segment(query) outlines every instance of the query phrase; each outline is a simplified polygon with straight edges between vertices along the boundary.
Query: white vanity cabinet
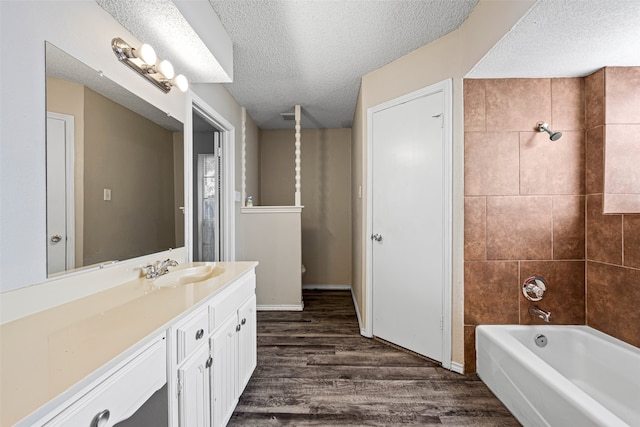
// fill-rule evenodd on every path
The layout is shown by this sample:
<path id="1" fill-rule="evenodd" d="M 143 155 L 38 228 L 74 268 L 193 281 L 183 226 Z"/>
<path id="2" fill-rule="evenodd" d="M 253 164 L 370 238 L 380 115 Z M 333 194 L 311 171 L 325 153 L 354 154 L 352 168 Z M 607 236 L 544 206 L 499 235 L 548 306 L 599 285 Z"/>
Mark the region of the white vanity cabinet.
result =
<path id="1" fill-rule="evenodd" d="M 170 415 L 171 425 L 183 427 L 216 427 L 226 425 L 230 418 L 241 394 L 256 366 L 257 345 L 256 320 L 255 273 L 251 271 L 219 294 L 212 297 L 207 304 L 172 327 L 168 335 L 172 337 L 170 358 L 175 369 L 170 379 Z"/>
<path id="2" fill-rule="evenodd" d="M 239 349 L 238 360 L 238 388 L 237 392 L 238 396 L 242 394 L 257 364 L 257 329 L 256 306 L 256 296 L 254 295 L 242 305 L 238 311 L 238 318 L 241 326 L 238 336 L 238 345 Z"/>
<path id="3" fill-rule="evenodd" d="M 215 266 L 217 274 L 199 281 L 162 287 L 142 277 L 91 295 L 0 325 L 2 340 L 2 363 L 0 367 L 0 425 L 21 427 L 64 426 L 110 427 L 125 420 L 124 425 L 208 427 L 226 424 L 255 366 L 256 353 L 255 296 L 256 285 L 255 262 L 225 262 Z M 202 267 L 202 263 L 189 263 L 184 268 L 189 271 Z"/>
<path id="4" fill-rule="evenodd" d="M 210 379 L 212 386 L 211 406 L 212 410 L 212 425 L 216 427 L 226 425 L 231 416 L 236 405 L 239 395 L 237 389 L 237 379 L 239 354 L 238 339 L 238 335 L 239 325 L 237 317 L 233 316 L 226 321 L 213 335 L 210 340 L 210 346 L 212 350 L 213 362 Z"/>
<path id="5" fill-rule="evenodd" d="M 211 368 L 211 359 L 208 346 L 203 345 L 197 352 L 178 368 L 178 400 L 179 426 L 200 427 L 206 427 L 210 426 L 210 377 L 209 372 Z"/>
<path id="6" fill-rule="evenodd" d="M 212 423 L 214 427 L 223 426 L 228 422 L 237 404 L 238 400 L 250 378 L 256 366 L 257 345 L 256 326 L 256 299 L 255 295 L 247 299 L 212 336 L 210 342 L 213 358 L 213 366 L 211 371 L 212 395 Z"/>
<path id="7" fill-rule="evenodd" d="M 152 340 L 150 344 L 110 370 L 93 384 L 88 392 L 83 392 L 62 407 L 52 419 L 43 420 L 45 427 L 65 426 L 109 427 L 131 416 L 154 392 L 162 387 L 166 381 L 166 343 L 164 334 Z"/>

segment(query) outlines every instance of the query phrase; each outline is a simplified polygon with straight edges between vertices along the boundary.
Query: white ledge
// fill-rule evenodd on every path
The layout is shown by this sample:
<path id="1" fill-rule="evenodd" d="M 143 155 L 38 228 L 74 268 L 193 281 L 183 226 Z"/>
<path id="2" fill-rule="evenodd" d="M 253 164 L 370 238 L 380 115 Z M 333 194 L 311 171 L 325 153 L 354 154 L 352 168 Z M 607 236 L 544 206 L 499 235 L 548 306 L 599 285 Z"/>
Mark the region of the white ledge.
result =
<path id="1" fill-rule="evenodd" d="M 301 213 L 303 206 L 255 206 L 251 207 L 241 207 L 241 213 L 246 214 L 254 214 L 277 213 Z"/>

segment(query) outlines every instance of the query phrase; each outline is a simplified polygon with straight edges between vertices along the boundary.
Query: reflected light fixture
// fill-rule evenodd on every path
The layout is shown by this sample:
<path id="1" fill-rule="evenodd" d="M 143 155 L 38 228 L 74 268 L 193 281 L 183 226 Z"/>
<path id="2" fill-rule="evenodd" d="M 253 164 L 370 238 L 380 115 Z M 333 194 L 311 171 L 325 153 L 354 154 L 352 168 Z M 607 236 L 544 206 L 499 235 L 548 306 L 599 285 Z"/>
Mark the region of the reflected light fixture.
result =
<path id="1" fill-rule="evenodd" d="M 117 37 L 112 40 L 112 49 L 117 58 L 126 65 L 147 79 L 147 80 L 167 94 L 174 85 L 181 91 L 185 93 L 188 89 L 188 81 L 184 75 L 180 74 L 176 75 L 173 65 L 169 61 L 159 59 L 151 46 L 147 44 L 143 44 L 137 48 L 134 48 L 122 39 Z"/>

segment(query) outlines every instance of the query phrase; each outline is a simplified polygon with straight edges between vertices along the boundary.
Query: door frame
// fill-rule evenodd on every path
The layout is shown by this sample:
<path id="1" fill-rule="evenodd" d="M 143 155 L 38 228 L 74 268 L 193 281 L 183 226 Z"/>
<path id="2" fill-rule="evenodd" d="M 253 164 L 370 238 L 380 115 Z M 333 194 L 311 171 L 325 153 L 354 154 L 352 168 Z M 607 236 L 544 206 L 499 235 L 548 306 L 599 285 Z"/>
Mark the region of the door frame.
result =
<path id="1" fill-rule="evenodd" d="M 75 119 L 73 115 L 47 111 L 47 119 L 53 119 L 63 121 L 65 129 L 65 213 L 66 230 L 65 237 L 66 241 L 65 246 L 66 270 L 75 269 L 75 182 Z M 49 248 L 49 232 L 47 223 L 47 248 Z"/>
<path id="2" fill-rule="evenodd" d="M 444 277 L 442 304 L 443 309 L 442 342 L 442 366 L 447 369 L 451 369 L 452 319 L 451 295 L 452 289 L 452 186 L 453 179 L 452 168 L 452 147 L 453 143 L 452 126 L 452 79 L 447 79 L 367 109 L 367 169 L 366 186 L 367 208 L 366 220 L 365 285 L 365 296 L 366 326 L 362 331 L 363 336 L 373 337 L 373 269 L 372 258 L 373 244 L 371 239 L 373 219 L 373 170 L 373 115 L 377 112 L 423 97 L 431 95 L 439 92 L 443 92 L 443 184 L 443 217 L 444 221 L 443 240 L 443 279 Z"/>
<path id="3" fill-rule="evenodd" d="M 193 218 L 194 207 L 193 192 L 194 171 L 193 166 L 193 120 L 192 116 L 194 109 L 206 120 L 219 129 L 220 133 L 222 152 L 222 189 L 220 211 L 221 231 L 221 251 L 220 258 L 224 261 L 235 261 L 235 200 L 235 128 L 232 124 L 197 95 L 190 91 L 189 101 L 187 105 L 188 110 L 185 121 L 185 146 L 184 150 L 185 168 L 185 205 L 186 209 L 185 216 L 185 245 L 187 249 L 188 261 L 193 261 L 194 257 L 193 250 L 193 233 L 194 229 Z"/>

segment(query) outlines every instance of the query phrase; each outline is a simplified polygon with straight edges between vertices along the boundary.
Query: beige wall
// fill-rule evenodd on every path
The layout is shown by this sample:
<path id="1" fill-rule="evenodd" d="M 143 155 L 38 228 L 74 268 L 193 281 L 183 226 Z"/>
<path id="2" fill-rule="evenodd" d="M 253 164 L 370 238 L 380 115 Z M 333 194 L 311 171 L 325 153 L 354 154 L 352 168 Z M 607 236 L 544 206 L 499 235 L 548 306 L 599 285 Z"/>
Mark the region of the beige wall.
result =
<path id="1" fill-rule="evenodd" d="M 173 136 L 171 132 L 85 87 L 85 110 L 93 113 L 85 115 L 85 146 L 84 167 L 85 199 L 84 261 L 86 265 L 108 260 L 126 259 L 175 247 L 173 152 Z M 112 201 L 103 201 L 103 191 L 106 187 L 112 191 Z"/>
<path id="2" fill-rule="evenodd" d="M 46 82 L 47 100 L 47 111 L 70 115 L 74 117 L 74 200 L 75 206 L 74 210 L 75 222 L 75 266 L 83 266 L 83 254 L 84 206 L 84 85 L 55 78 L 47 77 Z"/>
<path id="3" fill-rule="evenodd" d="M 241 214 L 242 232 L 240 237 L 247 259 L 258 261 L 260 265 L 256 266 L 256 296 L 258 309 L 302 310 L 301 263 L 301 214 L 297 208 L 290 209 L 273 210 L 266 208 L 253 207 L 244 209 L 245 213 Z"/>
<path id="4" fill-rule="evenodd" d="M 453 80 L 453 212 L 452 361 L 463 364 L 464 360 L 463 311 L 463 159 L 464 155 L 463 138 L 463 111 L 462 78 L 523 15 L 532 5 L 534 1 L 480 1 L 468 19 L 459 29 L 381 68 L 363 76 L 354 123 L 352 150 L 359 157 L 354 157 L 354 170 L 359 170 L 352 182 L 352 193 L 357 196 L 360 185 L 363 190 L 363 198 L 358 200 L 360 207 L 354 210 L 353 224 L 354 232 L 354 258 L 353 263 L 355 293 L 362 320 L 366 321 L 365 303 L 366 299 L 364 250 L 368 241 L 365 236 L 367 207 L 366 193 L 367 155 L 367 130 L 366 113 L 369 108 L 384 102 L 449 78 Z"/>
<path id="5" fill-rule="evenodd" d="M 175 233 L 176 247 L 181 247 L 185 246 L 185 221 L 184 208 L 185 204 L 184 193 L 184 132 L 173 132 L 173 167 L 174 195 Z"/>
<path id="6" fill-rule="evenodd" d="M 303 129 L 301 133 L 301 165 L 302 203 L 304 207 L 302 214 L 302 260 L 306 270 L 302 284 L 325 285 L 351 285 L 351 129 Z M 264 205 L 281 206 L 294 205 L 294 143 L 295 139 L 293 130 L 262 130 L 261 135 L 261 199 Z"/>
<path id="7" fill-rule="evenodd" d="M 294 162 L 295 157 L 294 150 L 295 139 L 293 130 L 261 130 L 260 135 L 260 193 L 261 205 L 268 206 L 294 206 L 295 181 Z M 305 162 L 307 153 L 302 145 L 301 152 L 301 161 Z M 306 138 L 301 135 L 301 145 L 306 143 Z M 300 167 L 305 170 L 303 162 Z M 305 186 L 304 179 L 301 186 Z M 302 190 L 303 196 L 306 191 Z"/>
<path id="8" fill-rule="evenodd" d="M 256 206 L 261 204 L 260 195 L 260 148 L 259 144 L 260 134 L 260 130 L 251 117 L 247 113 L 246 122 L 246 132 L 245 136 L 246 150 L 246 176 L 245 180 L 246 188 L 246 196 L 253 196 L 253 201 Z"/>

